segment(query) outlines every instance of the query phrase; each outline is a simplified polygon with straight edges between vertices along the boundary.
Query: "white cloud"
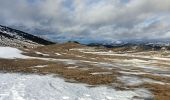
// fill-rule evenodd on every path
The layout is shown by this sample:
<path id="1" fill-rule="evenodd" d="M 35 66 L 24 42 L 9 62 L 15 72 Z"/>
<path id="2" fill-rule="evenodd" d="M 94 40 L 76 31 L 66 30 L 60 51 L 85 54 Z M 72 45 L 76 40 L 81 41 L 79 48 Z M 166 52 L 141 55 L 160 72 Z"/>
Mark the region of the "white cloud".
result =
<path id="1" fill-rule="evenodd" d="M 128 39 L 137 38 L 170 38 L 168 33 L 163 33 L 170 29 L 170 1 L 168 0 L 125 0 L 109 0 L 37 0 L 36 2 L 32 0 L 14 0 L 10 1 L 4 0 L 0 0 L 0 23 L 7 25 L 22 25 L 29 28 L 35 29 L 46 30 L 57 35 L 65 33 L 69 33 L 68 36 L 77 37 L 93 38 L 97 37 L 97 38 L 101 37 L 107 39 L 125 39 L 130 38 Z"/>

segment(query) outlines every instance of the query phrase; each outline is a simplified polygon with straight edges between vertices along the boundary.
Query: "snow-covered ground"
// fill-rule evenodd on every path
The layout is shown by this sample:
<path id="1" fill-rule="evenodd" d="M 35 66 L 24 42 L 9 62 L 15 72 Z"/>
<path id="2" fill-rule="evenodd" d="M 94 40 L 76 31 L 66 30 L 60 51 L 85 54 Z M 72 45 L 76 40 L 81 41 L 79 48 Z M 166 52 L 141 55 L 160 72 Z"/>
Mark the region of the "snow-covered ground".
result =
<path id="1" fill-rule="evenodd" d="M 21 58 L 25 59 L 26 58 L 30 58 L 21 54 L 23 52 L 18 49 L 10 47 L 0 47 L 0 58 L 11 59 L 17 58 Z"/>
<path id="2" fill-rule="evenodd" d="M 84 84 L 70 83 L 65 82 L 63 79 L 57 77 L 53 77 L 52 75 L 41 76 L 37 75 L 33 75 L 13 74 L 8 74 L 0 73 L 0 81 L 1 79 L 0 86 L 0 100 L 131 100 L 134 96 L 147 98 L 152 97 L 151 93 L 144 89 L 139 89 L 124 91 L 119 91 L 114 89 L 110 87 L 101 86 L 99 87 L 91 87 L 91 88 Z"/>
<path id="3" fill-rule="evenodd" d="M 108 75 L 113 74 L 110 72 L 113 68 L 123 75 L 116 76 L 118 80 L 128 86 L 139 85 L 146 83 L 151 83 L 165 85 L 169 84 L 167 81 L 155 80 L 147 78 L 142 78 L 138 76 L 143 75 L 152 75 L 162 77 L 170 77 L 169 68 L 169 64 L 170 58 L 166 58 L 163 56 L 153 56 L 133 53 L 121 54 L 115 52 L 109 51 L 105 51 L 96 50 L 91 48 L 81 49 L 71 49 L 76 50 L 81 52 L 85 54 L 91 54 L 95 55 L 94 57 L 83 55 L 75 54 L 73 53 L 72 55 L 80 59 L 75 59 L 67 58 L 70 52 L 62 53 L 63 52 L 53 54 L 58 58 L 50 58 L 50 54 L 45 54 L 41 52 L 35 52 L 36 54 L 40 54 L 45 56 L 49 56 L 49 58 L 38 57 L 24 56 L 20 50 L 15 48 L 7 47 L 0 47 L 0 58 L 11 59 L 19 58 L 22 59 L 36 59 L 48 61 L 53 62 L 61 62 L 65 64 L 69 65 L 68 69 L 78 68 L 82 70 L 88 70 L 91 68 L 87 68 L 86 65 L 92 65 L 97 67 L 101 67 L 105 69 L 111 69 L 108 71 L 89 73 L 92 75 Z M 152 97 L 152 94 L 146 89 L 142 89 L 140 88 L 132 90 L 124 91 L 126 90 L 120 91 L 116 90 L 112 87 L 103 86 L 91 88 L 87 87 L 88 86 L 84 84 L 72 83 L 66 83 L 63 79 L 49 75 L 44 76 L 34 75 L 12 74 L 6 74 L 0 73 L 0 100 L 139 100 L 133 98 L 134 96 L 147 98 L 148 97 Z M 42 65 L 32 66 L 35 68 L 43 68 L 49 66 L 45 64 L 46 65 Z M 100 59 L 105 59 L 97 61 L 97 56 L 105 55 Z M 86 57 L 90 59 L 82 59 Z M 60 58 L 60 56 L 65 57 L 65 58 Z M 123 59 L 119 59 L 118 55 L 119 56 Z M 126 59 L 129 57 L 131 59 Z"/>
<path id="4" fill-rule="evenodd" d="M 157 55 L 158 56 L 153 56 L 139 55 L 139 53 L 128 53 L 130 54 L 126 53 L 120 54 L 116 52 L 110 51 L 99 51 L 87 48 L 82 49 L 84 48 L 80 49 L 71 49 L 73 50 L 89 54 L 101 55 L 106 56 L 113 56 L 128 57 L 136 57 L 144 59 L 160 60 L 169 61 L 170 61 L 170 58 L 165 57 L 161 57 Z M 142 53 L 147 53 L 145 52 L 139 52 Z"/>
<path id="5" fill-rule="evenodd" d="M 165 83 L 160 81 L 156 81 L 152 79 L 146 78 L 142 78 L 135 76 L 122 76 L 117 78 L 126 85 L 129 86 L 140 85 L 144 83 L 154 83 L 163 85 L 168 84 L 170 83 Z"/>

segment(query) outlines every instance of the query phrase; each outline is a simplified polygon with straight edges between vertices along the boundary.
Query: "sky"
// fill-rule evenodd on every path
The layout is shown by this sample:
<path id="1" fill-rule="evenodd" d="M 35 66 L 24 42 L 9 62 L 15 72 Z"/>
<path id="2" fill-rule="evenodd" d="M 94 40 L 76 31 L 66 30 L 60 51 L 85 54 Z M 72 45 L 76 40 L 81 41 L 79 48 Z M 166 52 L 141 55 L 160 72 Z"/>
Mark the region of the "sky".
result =
<path id="1" fill-rule="evenodd" d="M 17 28 L 28 32 L 55 40 L 78 40 L 82 39 L 85 40 L 91 39 L 98 40 L 107 40 L 140 39 L 170 39 L 170 0 L 0 0 L 0 25 L 12 26 Z"/>

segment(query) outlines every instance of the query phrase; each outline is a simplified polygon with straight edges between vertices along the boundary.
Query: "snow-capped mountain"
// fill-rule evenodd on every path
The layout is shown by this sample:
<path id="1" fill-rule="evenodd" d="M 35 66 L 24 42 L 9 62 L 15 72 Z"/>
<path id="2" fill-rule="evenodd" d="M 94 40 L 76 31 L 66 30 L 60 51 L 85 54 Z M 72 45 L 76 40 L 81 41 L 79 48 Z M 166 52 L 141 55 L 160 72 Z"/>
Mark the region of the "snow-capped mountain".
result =
<path id="1" fill-rule="evenodd" d="M 33 35 L 26 33 L 25 32 L 14 29 L 4 26 L 0 25 L 0 46 L 5 46 L 20 47 L 34 47 L 40 45 L 45 45 L 54 44 L 53 42 L 49 41 Z"/>
<path id="2" fill-rule="evenodd" d="M 138 50 L 142 51 L 147 50 L 170 50 L 170 41 L 166 40 L 168 41 L 162 40 L 135 40 L 131 41 L 114 41 L 110 42 L 96 43 L 91 43 L 87 45 L 90 46 L 99 46 L 97 47 L 102 46 L 109 48 L 124 48 L 123 50 L 127 51 L 127 50 L 129 51 L 134 50 Z"/>

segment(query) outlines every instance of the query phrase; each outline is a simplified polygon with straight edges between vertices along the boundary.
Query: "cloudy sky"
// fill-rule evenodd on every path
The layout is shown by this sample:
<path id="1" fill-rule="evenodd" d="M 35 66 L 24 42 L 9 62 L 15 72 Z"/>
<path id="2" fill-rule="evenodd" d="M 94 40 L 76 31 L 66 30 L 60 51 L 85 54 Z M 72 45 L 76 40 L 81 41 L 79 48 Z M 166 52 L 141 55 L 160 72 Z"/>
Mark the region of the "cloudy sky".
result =
<path id="1" fill-rule="evenodd" d="M 170 0 L 0 0 L 0 24 L 10 26 L 14 26 L 26 31 L 27 29 L 34 34 L 42 35 L 47 36 L 54 39 L 60 39 L 58 38 L 67 39 L 105 39 L 110 40 L 133 39 L 170 39 Z"/>

